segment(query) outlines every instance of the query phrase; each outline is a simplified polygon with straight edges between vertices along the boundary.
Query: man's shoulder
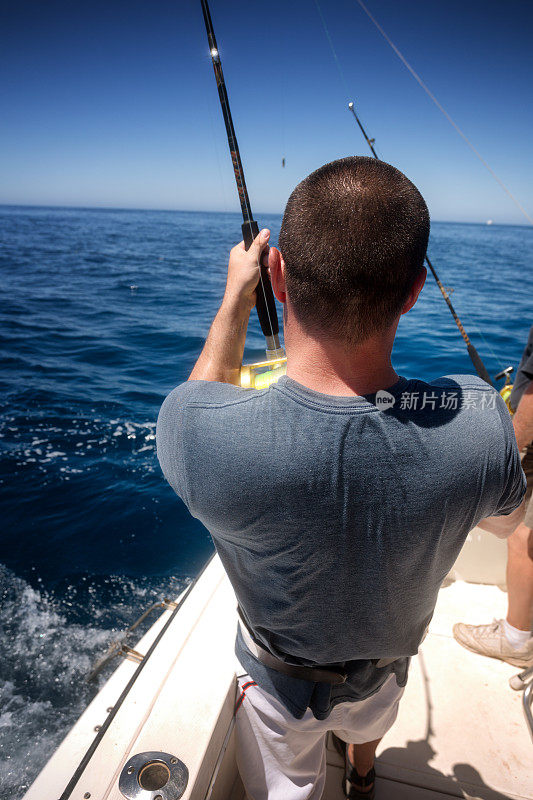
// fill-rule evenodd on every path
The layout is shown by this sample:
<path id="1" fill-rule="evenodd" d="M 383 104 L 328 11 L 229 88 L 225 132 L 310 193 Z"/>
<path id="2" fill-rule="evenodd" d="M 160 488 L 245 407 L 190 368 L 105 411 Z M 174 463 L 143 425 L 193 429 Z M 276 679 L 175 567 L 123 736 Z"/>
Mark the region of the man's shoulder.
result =
<path id="1" fill-rule="evenodd" d="M 429 385 L 438 387 L 451 388 L 455 387 L 465 391 L 465 390 L 496 391 L 485 381 L 476 375 L 466 374 L 452 374 L 439 377 L 431 381 Z"/>
<path id="2" fill-rule="evenodd" d="M 505 402 L 499 392 L 485 381 L 477 376 L 460 374 L 443 376 L 431 382 L 431 386 L 444 393 L 448 392 L 458 396 L 458 409 L 462 412 L 457 418 L 460 425 L 476 432 L 477 437 L 482 435 L 482 430 L 488 438 L 486 442 L 495 441 L 509 441 L 514 442 L 515 436 L 510 414 Z"/>
<path id="3" fill-rule="evenodd" d="M 452 374 L 442 376 L 430 381 L 418 379 L 409 379 L 397 389 L 393 413 L 403 421 L 407 418 L 425 428 L 438 428 L 446 425 L 446 435 L 451 434 L 450 424 L 457 431 L 477 431 L 478 435 L 482 431 L 487 435 L 501 437 L 501 429 L 504 428 L 504 436 L 509 435 L 512 426 L 507 408 L 500 394 L 491 386 L 477 376 L 461 374 Z"/>
<path id="4" fill-rule="evenodd" d="M 261 393 L 254 390 L 244 390 L 234 385 L 209 381 L 197 381 L 191 380 L 183 383 L 174 388 L 165 399 L 159 412 L 156 429 L 157 453 L 164 474 L 171 485 L 182 499 L 189 505 L 189 490 L 186 477 L 184 452 L 187 447 L 187 460 L 193 455 L 199 455 L 202 462 L 212 454 L 213 443 L 223 432 L 236 430 L 236 418 L 242 407 L 239 403 L 248 402 Z M 198 470 L 203 469 L 203 464 L 198 464 Z M 213 413 L 218 408 L 221 412 Z"/>
<path id="5" fill-rule="evenodd" d="M 497 390 L 476 375 L 464 374 L 449 374 L 427 381 L 419 379 L 408 380 L 405 389 L 428 393 L 436 393 L 440 396 L 455 396 L 458 400 L 458 407 L 463 409 L 474 408 L 478 403 L 484 408 L 499 408 L 501 404 L 505 405 Z"/>
<path id="6" fill-rule="evenodd" d="M 208 407 L 225 406 L 252 400 L 263 393 L 253 389 L 244 389 L 232 384 L 202 380 L 189 380 L 179 385 L 171 391 L 165 400 L 165 404 L 170 405 L 177 410 L 183 410 L 188 407 Z"/>

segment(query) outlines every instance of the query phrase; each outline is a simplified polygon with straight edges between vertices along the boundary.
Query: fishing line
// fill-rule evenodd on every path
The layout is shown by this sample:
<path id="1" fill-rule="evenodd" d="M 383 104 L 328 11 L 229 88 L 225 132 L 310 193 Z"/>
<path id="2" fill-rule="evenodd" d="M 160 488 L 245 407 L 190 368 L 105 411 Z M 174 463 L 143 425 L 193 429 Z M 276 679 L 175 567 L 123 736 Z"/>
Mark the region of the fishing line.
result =
<path id="1" fill-rule="evenodd" d="M 282 166 L 285 166 L 286 152 L 286 92 L 287 82 L 283 78 L 281 82 L 280 101 L 280 118 L 282 157 L 283 159 Z M 283 65 L 282 74 L 284 77 L 289 71 L 287 68 L 287 40 L 285 30 L 282 30 L 281 36 L 280 47 L 282 50 L 281 60 Z"/>
<path id="2" fill-rule="evenodd" d="M 479 152 L 470 140 L 438 100 L 387 34 L 363 2 L 362 0 L 355 0 L 372 22 L 395 53 L 414 78 L 453 127 L 480 161 L 525 217 L 529 223 L 533 225 L 533 219 L 528 213 L 506 185 L 498 176 Z"/>
<path id="3" fill-rule="evenodd" d="M 468 328 L 473 328 L 483 342 L 493 358 L 499 365 L 502 370 L 505 363 L 506 363 L 494 350 L 486 339 L 482 332 L 469 312 L 461 312 L 461 317 L 466 316 L 468 323 Z"/>
<path id="4" fill-rule="evenodd" d="M 503 366 L 506 362 L 504 362 L 500 356 L 496 354 L 494 350 L 484 336 L 482 332 L 472 318 L 469 318 L 469 327 L 472 326 L 479 336 L 494 359 L 499 365 L 502 370 Z"/>
<path id="5" fill-rule="evenodd" d="M 478 335 L 483 342 L 493 358 L 498 364 L 500 368 L 500 372 L 503 368 L 504 362 L 500 356 L 496 354 L 494 350 L 484 336 L 482 332 L 476 323 L 470 312 L 459 309 L 462 320 L 466 318 L 468 327 L 469 329 L 473 329 Z M 447 292 L 451 291 L 448 287 Z M 460 307 L 460 298 L 458 304 Z M 441 342 L 439 346 L 443 346 Z"/>
<path id="6" fill-rule="evenodd" d="M 215 125 L 210 103 L 206 101 L 211 127 L 211 132 L 217 164 L 224 207 L 225 212 L 229 214 L 230 209 L 225 186 L 218 143 L 218 138 L 215 131 Z"/>
<path id="7" fill-rule="evenodd" d="M 330 34 L 328 29 L 318 0 L 314 0 L 317 10 L 321 20 L 324 31 L 330 46 L 335 63 L 339 72 L 340 77 L 345 89 L 346 96 L 350 96 L 350 91 L 343 68 L 338 57 Z"/>

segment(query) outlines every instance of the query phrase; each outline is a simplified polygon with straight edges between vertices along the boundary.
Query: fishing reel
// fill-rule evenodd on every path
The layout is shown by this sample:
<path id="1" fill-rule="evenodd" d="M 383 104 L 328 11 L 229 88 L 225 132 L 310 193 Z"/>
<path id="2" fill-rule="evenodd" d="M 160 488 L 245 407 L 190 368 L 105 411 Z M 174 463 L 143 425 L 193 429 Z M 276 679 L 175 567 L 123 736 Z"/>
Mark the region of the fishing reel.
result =
<path id="1" fill-rule="evenodd" d="M 495 381 L 505 378 L 504 386 L 500 390 L 500 394 L 504 400 L 512 416 L 514 410 L 510 404 L 510 398 L 513 387 L 513 384 L 511 380 L 511 375 L 514 370 L 514 366 L 509 366 L 493 377 Z"/>
<path id="2" fill-rule="evenodd" d="M 273 359 L 242 366 L 240 376 L 240 384 L 242 388 L 254 388 L 259 390 L 267 388 L 278 381 L 281 376 L 286 374 L 286 356 L 283 354 L 278 357 Z M 280 347 L 280 354 L 284 350 Z"/>

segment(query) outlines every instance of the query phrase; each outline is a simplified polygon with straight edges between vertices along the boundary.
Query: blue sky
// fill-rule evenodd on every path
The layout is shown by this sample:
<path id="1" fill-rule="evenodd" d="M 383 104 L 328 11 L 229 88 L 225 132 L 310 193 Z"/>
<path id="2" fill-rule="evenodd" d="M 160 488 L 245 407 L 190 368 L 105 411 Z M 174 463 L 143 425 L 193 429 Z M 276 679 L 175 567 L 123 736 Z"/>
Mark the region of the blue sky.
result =
<path id="1" fill-rule="evenodd" d="M 21 1 L 1 11 L 0 175 L 0 203 L 213 210 L 239 210 L 199 1 L 147 2 L 116 0 L 83 4 L 53 0 L 43 3 Z M 345 104 L 352 97 L 381 157 L 402 169 L 421 188 L 435 220 L 527 222 L 419 87 L 354 0 L 321 0 L 322 9 L 351 91 L 347 98 L 313 0 L 272 1 L 211 0 L 211 8 L 254 211 L 281 212 L 293 186 L 326 160 L 368 151 Z M 497 1 L 465 0 L 367 0 L 367 5 L 422 78 L 527 210 L 533 214 L 533 156 L 531 87 L 533 71 L 532 25 L 533 7 L 522 0 Z"/>

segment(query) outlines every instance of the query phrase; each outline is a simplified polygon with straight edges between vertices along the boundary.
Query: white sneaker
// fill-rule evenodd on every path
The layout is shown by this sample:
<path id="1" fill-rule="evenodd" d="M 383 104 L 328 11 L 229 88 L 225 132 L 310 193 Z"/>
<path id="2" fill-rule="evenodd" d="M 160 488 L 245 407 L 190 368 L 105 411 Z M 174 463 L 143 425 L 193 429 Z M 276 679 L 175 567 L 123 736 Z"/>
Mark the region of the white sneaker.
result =
<path id="1" fill-rule="evenodd" d="M 504 631 L 503 620 L 494 620 L 490 625 L 471 625 L 457 622 L 453 627 L 453 635 L 457 642 L 467 649 L 475 653 L 502 660 L 516 667 L 526 667 L 533 666 L 533 637 L 529 638 L 523 647 L 516 649 L 508 642 Z"/>

